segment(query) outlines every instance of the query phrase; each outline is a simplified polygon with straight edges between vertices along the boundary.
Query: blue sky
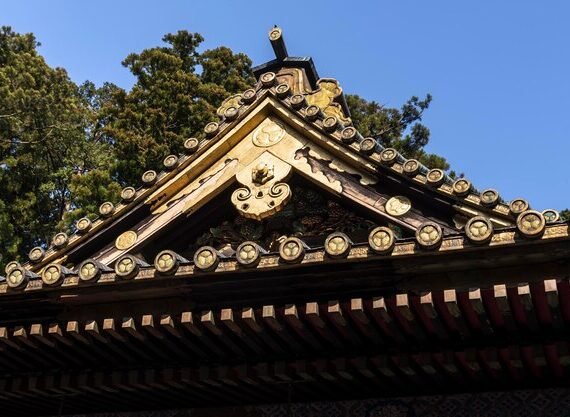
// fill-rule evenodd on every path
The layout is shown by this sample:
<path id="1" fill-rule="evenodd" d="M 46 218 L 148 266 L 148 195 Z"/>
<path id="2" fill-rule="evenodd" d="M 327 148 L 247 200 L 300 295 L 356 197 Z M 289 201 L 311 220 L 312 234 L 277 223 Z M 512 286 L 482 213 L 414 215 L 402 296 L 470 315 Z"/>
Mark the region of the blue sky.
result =
<path id="1" fill-rule="evenodd" d="M 248 54 L 257 65 L 273 58 L 266 31 L 275 24 L 282 26 L 290 55 L 312 56 L 321 77 L 336 77 L 346 92 L 354 93 L 389 106 L 398 106 L 411 96 L 431 93 L 435 98 L 423 121 L 433 132 L 428 150 L 445 156 L 456 171 L 464 173 L 479 188 L 496 188 L 504 198 L 525 197 L 535 209 L 555 208 L 560 209 L 570 206 L 570 141 L 568 101 L 570 97 L 570 2 L 561 0 L 539 1 L 437 1 L 372 1 L 199 1 L 56 1 L 0 0 L 0 24 L 12 26 L 17 32 L 34 32 L 42 45 L 40 50 L 50 65 L 64 67 L 75 81 L 91 80 L 98 84 L 108 80 L 128 89 L 134 80 L 120 63 L 128 53 L 158 45 L 163 34 L 183 29 L 198 32 L 205 37 L 204 48 L 225 45 Z"/>

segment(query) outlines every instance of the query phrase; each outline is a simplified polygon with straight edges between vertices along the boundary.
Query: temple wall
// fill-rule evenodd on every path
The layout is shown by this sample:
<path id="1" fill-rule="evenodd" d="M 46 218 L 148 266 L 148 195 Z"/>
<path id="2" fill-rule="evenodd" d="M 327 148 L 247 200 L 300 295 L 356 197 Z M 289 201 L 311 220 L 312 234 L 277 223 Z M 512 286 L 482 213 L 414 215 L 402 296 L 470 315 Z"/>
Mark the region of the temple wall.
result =
<path id="1" fill-rule="evenodd" d="M 410 397 L 353 401 L 303 403 L 211 409 L 156 411 L 140 412 L 91 414 L 72 417 L 561 417 L 570 416 L 570 389 L 548 389 L 520 391 L 459 394 L 461 395 Z"/>

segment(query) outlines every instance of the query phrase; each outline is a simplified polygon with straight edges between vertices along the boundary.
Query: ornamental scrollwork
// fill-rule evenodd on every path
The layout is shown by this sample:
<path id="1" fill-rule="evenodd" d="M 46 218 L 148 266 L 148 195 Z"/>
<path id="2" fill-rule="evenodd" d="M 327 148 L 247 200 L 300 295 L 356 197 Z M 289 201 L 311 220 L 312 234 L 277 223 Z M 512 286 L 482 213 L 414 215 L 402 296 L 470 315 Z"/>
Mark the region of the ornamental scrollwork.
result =
<path id="1" fill-rule="evenodd" d="M 231 201 L 242 216 L 258 220 L 266 218 L 280 211 L 291 198 L 291 191 L 289 185 L 281 181 L 286 180 L 291 173 L 291 166 L 268 152 L 266 152 L 246 167 L 236 175 L 238 182 L 244 186 L 235 190 L 231 197 Z"/>

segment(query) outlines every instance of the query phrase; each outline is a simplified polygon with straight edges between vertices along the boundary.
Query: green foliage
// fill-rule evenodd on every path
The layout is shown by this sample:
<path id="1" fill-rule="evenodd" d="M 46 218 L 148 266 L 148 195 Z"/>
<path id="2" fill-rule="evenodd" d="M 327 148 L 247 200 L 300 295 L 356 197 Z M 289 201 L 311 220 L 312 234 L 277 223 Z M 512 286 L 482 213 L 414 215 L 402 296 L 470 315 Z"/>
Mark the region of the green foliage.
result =
<path id="1" fill-rule="evenodd" d="M 104 101 L 100 113 L 100 124 L 104 135 L 112 138 L 117 161 L 116 178 L 123 184 L 137 184 L 145 169 L 160 169 L 165 155 L 181 153 L 184 140 L 189 137 L 200 136 L 203 126 L 216 118 L 215 111 L 227 96 L 243 91 L 254 82 L 250 59 L 243 54 L 234 54 L 230 49 L 222 47 L 199 53 L 197 49 L 203 39 L 200 35 L 180 30 L 177 34 L 168 34 L 163 39 L 167 46 L 147 49 L 137 54 L 130 54 L 123 62 L 137 80 L 130 92 L 115 87 Z"/>
<path id="2" fill-rule="evenodd" d="M 429 94 L 422 100 L 415 96 L 411 98 L 399 109 L 385 107 L 374 101 L 367 101 L 357 95 L 347 95 L 346 99 L 351 112 L 353 122 L 363 136 L 378 138 L 383 146 L 395 148 L 408 158 L 413 158 L 417 159 L 429 168 L 440 168 L 446 170 L 450 167 L 443 157 L 428 153 L 423 149 L 429 142 L 430 132 L 428 128 L 420 123 L 424 112 L 430 105 L 432 98 Z"/>
<path id="3" fill-rule="evenodd" d="M 563 209 L 560 214 L 562 222 L 563 221 L 570 221 L 570 209 Z"/>
<path id="4" fill-rule="evenodd" d="M 55 230 L 66 227 L 66 216 L 75 209 L 74 198 L 71 194 L 74 179 L 98 169 L 106 170 L 110 159 L 108 148 L 94 141 L 89 133 L 89 120 L 91 111 L 80 90 L 69 78 L 63 68 L 50 68 L 36 51 L 38 44 L 32 34 L 21 35 L 13 32 L 9 27 L 1 27 L 0 32 L 0 246 L 3 260 L 16 257 L 32 246 L 49 241 Z"/>

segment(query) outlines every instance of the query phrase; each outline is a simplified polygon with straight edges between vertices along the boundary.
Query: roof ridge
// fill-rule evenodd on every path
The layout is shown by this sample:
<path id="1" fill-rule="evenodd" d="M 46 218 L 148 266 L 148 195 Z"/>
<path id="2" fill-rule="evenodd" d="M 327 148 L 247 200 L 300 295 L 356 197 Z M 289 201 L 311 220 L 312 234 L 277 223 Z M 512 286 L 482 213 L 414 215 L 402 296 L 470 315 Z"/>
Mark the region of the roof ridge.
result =
<path id="1" fill-rule="evenodd" d="M 108 201 L 103 202 L 99 208 L 100 216 L 94 220 L 84 217 L 76 222 L 74 230 L 70 233 L 58 232 L 47 246 L 47 250 L 40 246 L 33 247 L 28 254 L 30 264 L 26 263 L 26 267 L 33 268 L 33 264 L 42 264 L 45 259 L 51 260 L 66 253 L 68 247 L 72 247 L 122 214 L 146 197 L 187 166 L 211 143 L 215 142 L 231 127 L 235 126 L 253 105 L 261 101 L 268 95 L 273 96 L 288 108 L 328 136 L 333 138 L 345 148 L 358 154 L 374 164 L 377 169 L 395 173 L 407 181 L 428 187 L 438 193 L 475 207 L 515 221 L 521 214 L 531 209 L 529 202 L 522 198 L 515 198 L 505 205 L 496 189 L 486 189 L 479 192 L 467 178 L 451 179 L 444 170 L 438 168 L 430 169 L 415 159 L 408 159 L 393 147 L 382 147 L 377 138 L 363 137 L 353 125 L 350 119 L 343 124 L 338 117 L 325 113 L 323 108 L 313 104 L 309 104 L 306 98 L 316 91 L 293 94 L 288 83 L 277 84 L 276 72 L 265 72 L 259 76 L 257 83 L 240 94 L 234 94 L 225 99 L 217 110 L 219 120 L 209 122 L 204 126 L 202 136 L 188 138 L 184 143 L 185 153 L 179 155 L 169 154 L 163 160 L 164 169 L 158 173 L 153 170 L 146 170 L 142 176 L 142 185 L 136 189 L 132 186 L 124 187 L 121 193 L 121 200 L 118 204 Z M 549 224 L 556 222 L 561 218 L 557 210 L 545 209 L 541 214 Z M 325 78 L 317 80 L 317 86 L 322 81 L 339 83 L 335 79 Z"/>

